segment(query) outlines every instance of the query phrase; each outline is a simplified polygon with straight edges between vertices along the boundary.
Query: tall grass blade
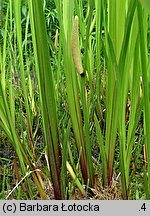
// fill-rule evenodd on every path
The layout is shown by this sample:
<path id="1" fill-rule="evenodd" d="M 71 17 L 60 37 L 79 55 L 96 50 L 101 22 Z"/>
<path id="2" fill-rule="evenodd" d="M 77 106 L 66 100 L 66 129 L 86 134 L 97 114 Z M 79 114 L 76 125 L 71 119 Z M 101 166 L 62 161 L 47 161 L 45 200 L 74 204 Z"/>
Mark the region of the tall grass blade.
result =
<path id="1" fill-rule="evenodd" d="M 47 147 L 48 157 L 50 169 L 50 172 L 53 184 L 55 197 L 57 199 L 64 199 L 64 190 L 61 186 L 63 179 L 61 179 L 61 175 L 62 159 L 60 143 L 59 137 L 58 124 L 56 109 L 55 92 L 52 73 L 50 63 L 50 59 L 48 43 L 45 20 L 43 10 L 43 1 L 41 0 L 39 1 L 28 1 L 30 18 L 32 33 L 34 51 L 38 84 L 40 95 L 41 110 L 43 122 L 44 136 Z"/>
<path id="2" fill-rule="evenodd" d="M 150 144 L 149 146 L 150 140 L 150 129 L 149 125 L 150 119 L 150 115 L 149 108 L 150 110 L 149 92 L 148 74 L 147 67 L 147 50 L 146 43 L 145 39 L 144 30 L 143 14 L 142 6 L 139 2 L 138 5 L 138 17 L 139 25 L 140 43 L 141 62 L 142 76 L 142 81 L 143 93 L 144 111 L 144 116 L 145 128 L 146 142 L 147 158 L 148 162 L 147 169 L 148 173 L 147 180 L 147 189 L 146 191 L 147 199 L 150 199 L 150 162 L 149 164 L 150 158 Z"/>

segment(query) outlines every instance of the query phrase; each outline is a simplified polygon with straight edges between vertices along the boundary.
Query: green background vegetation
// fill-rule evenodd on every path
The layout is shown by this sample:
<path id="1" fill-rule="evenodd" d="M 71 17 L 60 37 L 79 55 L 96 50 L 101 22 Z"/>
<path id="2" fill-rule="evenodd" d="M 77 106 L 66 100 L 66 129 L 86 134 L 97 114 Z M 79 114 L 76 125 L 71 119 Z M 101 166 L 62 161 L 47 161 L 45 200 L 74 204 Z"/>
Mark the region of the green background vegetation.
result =
<path id="1" fill-rule="evenodd" d="M 131 199 L 150 199 L 150 61 L 149 57 L 150 43 L 150 22 L 149 18 L 150 4 L 148 0 L 48 0 L 0 0 L 0 7 L 0 199 Z"/>

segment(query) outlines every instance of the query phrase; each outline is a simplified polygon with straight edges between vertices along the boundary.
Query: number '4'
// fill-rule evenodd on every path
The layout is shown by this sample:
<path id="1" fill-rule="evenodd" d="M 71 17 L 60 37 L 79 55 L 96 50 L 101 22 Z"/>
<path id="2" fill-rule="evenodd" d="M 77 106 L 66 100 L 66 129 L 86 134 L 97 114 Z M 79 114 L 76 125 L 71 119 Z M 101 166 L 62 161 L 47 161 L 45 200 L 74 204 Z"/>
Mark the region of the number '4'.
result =
<path id="1" fill-rule="evenodd" d="M 141 207 L 141 208 L 144 212 L 146 210 L 146 206 L 144 202 Z"/>

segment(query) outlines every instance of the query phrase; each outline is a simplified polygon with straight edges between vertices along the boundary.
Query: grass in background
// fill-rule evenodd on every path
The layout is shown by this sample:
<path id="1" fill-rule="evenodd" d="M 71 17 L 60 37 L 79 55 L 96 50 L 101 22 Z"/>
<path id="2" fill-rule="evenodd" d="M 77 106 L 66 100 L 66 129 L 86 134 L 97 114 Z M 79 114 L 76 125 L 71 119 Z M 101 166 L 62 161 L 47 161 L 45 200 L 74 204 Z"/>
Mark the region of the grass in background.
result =
<path id="1" fill-rule="evenodd" d="M 56 0 L 43 6 L 43 1 L 14 1 L 10 0 L 6 3 L 1 2 L 1 23 L 2 29 L 0 37 L 0 67 L 1 71 L 0 78 L 0 137 L 1 141 L 0 152 L 0 158 L 1 198 L 32 199 L 40 198 L 44 199 L 53 198 L 58 199 L 87 198 L 91 197 L 95 199 L 120 199 L 122 194 L 122 199 L 150 199 L 150 173 L 149 164 L 150 156 L 149 141 L 149 65 L 148 52 L 149 37 L 147 37 L 149 29 L 149 21 L 147 11 L 142 7 L 141 3 L 149 9 L 148 1 L 126 0 L 122 1 L 112 0 L 93 1 L 89 0 Z M 9 185 L 11 178 L 13 183 Z"/>

